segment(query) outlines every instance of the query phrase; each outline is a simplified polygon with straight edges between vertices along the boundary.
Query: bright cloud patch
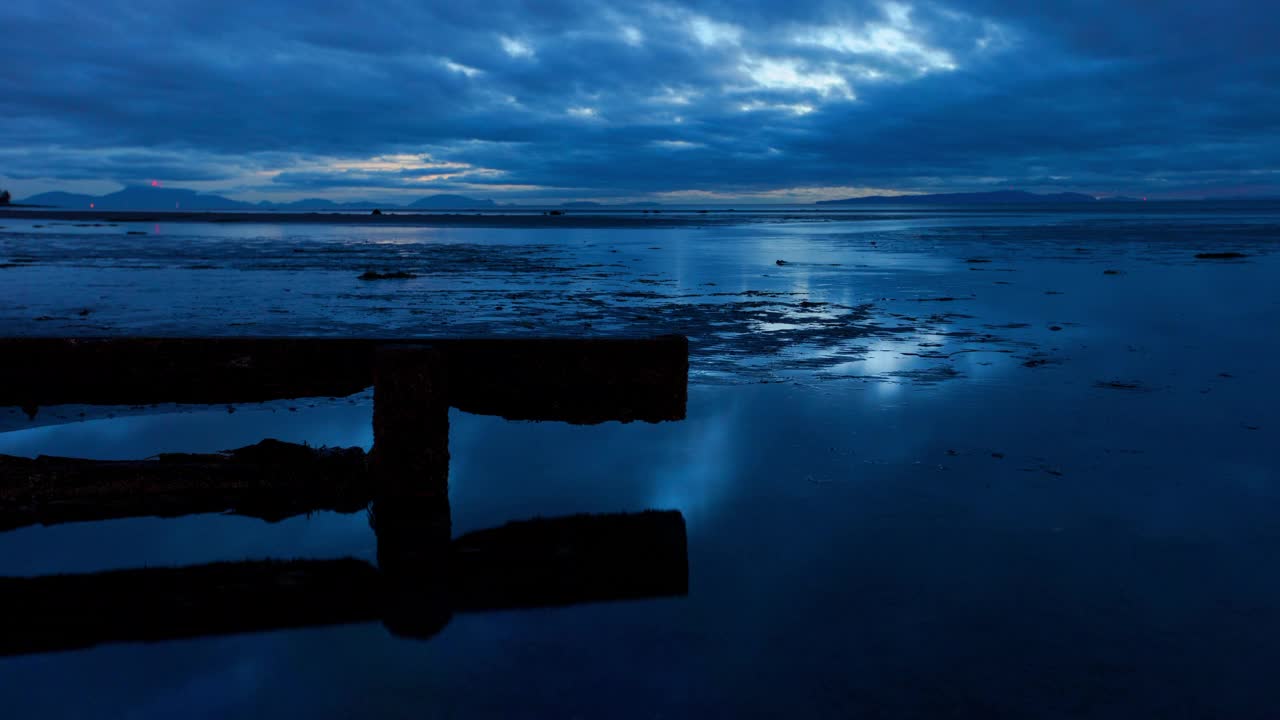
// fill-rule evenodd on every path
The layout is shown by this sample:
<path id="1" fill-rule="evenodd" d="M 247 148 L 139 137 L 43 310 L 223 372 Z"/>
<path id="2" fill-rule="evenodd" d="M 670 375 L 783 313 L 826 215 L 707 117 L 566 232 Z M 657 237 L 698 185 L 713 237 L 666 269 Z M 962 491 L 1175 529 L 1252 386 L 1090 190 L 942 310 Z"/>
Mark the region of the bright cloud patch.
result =
<path id="1" fill-rule="evenodd" d="M 698 42 L 706 46 L 725 45 L 736 45 L 741 42 L 742 32 L 741 28 L 729 23 L 719 22 L 703 16 L 692 16 L 688 21 L 688 27 L 690 32 Z"/>
<path id="2" fill-rule="evenodd" d="M 743 59 L 742 71 L 753 86 L 770 90 L 813 92 L 823 97 L 832 96 L 847 99 L 854 99 L 854 94 L 847 80 L 841 75 L 826 69 L 811 69 L 802 61 L 786 58 L 781 59 L 749 57 Z"/>
<path id="3" fill-rule="evenodd" d="M 499 39 L 501 47 L 506 54 L 514 58 L 531 58 L 534 54 L 534 50 L 528 43 L 523 40 L 502 34 Z"/>
<path id="4" fill-rule="evenodd" d="M 473 78 L 481 74 L 481 70 L 446 59 L 444 62 L 446 68 L 453 72 L 461 74 L 469 78 Z"/>
<path id="5" fill-rule="evenodd" d="M 815 111 L 815 106 L 807 103 L 770 103 L 759 100 L 753 100 L 737 106 L 739 111 L 746 112 L 769 111 L 789 113 L 795 115 L 806 115 Z"/>
<path id="6" fill-rule="evenodd" d="M 652 145 L 659 148 L 673 150 L 684 150 L 705 147 L 702 143 L 693 142 L 682 140 L 655 140 Z"/>
<path id="7" fill-rule="evenodd" d="M 897 3 L 885 4 L 886 22 L 870 22 L 860 27 L 842 26 L 811 27 L 795 35 L 796 44 L 814 46 L 834 51 L 841 54 L 864 58 L 872 62 L 901 67 L 918 74 L 934 71 L 949 71 L 957 69 L 958 65 L 951 53 L 944 49 L 928 45 L 919 29 L 912 24 L 912 7 Z"/>
<path id="8" fill-rule="evenodd" d="M 338 160 L 316 163 L 317 166 L 337 171 L 355 170 L 373 172 L 402 171 L 409 169 L 420 169 L 428 167 L 449 170 L 463 170 L 471 167 L 465 163 L 435 161 L 428 155 L 403 154 L 398 154 L 378 156 L 366 159 L 346 160 Z"/>
<path id="9" fill-rule="evenodd" d="M 643 44 L 644 40 L 644 35 L 642 31 L 633 26 L 623 26 L 619 32 L 624 43 L 633 47 L 637 47 Z"/>
<path id="10" fill-rule="evenodd" d="M 311 158 L 295 160 L 288 171 L 269 173 L 258 179 L 277 185 L 323 188 L 327 187 L 344 189 L 367 188 L 415 190 L 449 186 L 479 178 L 502 176 L 501 171 L 472 165 L 468 163 L 435 159 L 429 155 L 405 154 L 393 154 L 361 159 L 339 158 Z"/>

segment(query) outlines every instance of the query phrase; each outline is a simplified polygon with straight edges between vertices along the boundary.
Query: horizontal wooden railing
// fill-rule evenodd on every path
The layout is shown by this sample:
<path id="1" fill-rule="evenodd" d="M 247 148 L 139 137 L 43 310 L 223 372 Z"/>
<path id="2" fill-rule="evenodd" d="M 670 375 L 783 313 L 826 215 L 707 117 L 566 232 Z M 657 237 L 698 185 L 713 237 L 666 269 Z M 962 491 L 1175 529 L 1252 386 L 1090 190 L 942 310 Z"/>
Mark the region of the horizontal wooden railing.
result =
<path id="1" fill-rule="evenodd" d="M 0 338 L 0 406 L 20 406 L 33 413 L 41 406 L 77 403 L 94 405 L 176 403 L 211 404 L 256 402 L 287 398 L 348 396 L 374 385 L 378 350 L 392 346 L 431 347 L 439 352 L 449 379 L 447 404 L 466 411 L 518 419 L 556 420 L 577 423 L 640 420 L 653 422 L 683 418 L 687 394 L 688 342 L 682 335 L 634 339 L 469 339 L 191 338 Z"/>

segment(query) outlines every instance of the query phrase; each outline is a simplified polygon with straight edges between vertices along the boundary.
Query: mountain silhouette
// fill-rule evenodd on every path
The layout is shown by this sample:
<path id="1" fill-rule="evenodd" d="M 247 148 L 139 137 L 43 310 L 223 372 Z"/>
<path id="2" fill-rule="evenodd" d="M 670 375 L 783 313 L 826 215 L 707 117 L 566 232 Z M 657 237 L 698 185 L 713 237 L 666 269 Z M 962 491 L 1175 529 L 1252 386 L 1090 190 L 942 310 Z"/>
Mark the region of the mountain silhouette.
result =
<path id="1" fill-rule="evenodd" d="M 418 199 L 405 207 L 420 209 L 460 209 L 489 208 L 497 206 L 494 201 L 485 199 L 477 199 L 459 195 L 445 194 L 437 194 Z"/>
<path id="2" fill-rule="evenodd" d="M 440 194 L 424 197 L 406 205 L 365 200 L 361 201 L 337 202 L 322 198 L 308 198 L 287 202 L 264 202 L 252 203 L 234 200 L 218 195 L 201 193 L 191 189 L 133 185 L 113 193 L 99 196 L 55 191 L 38 194 L 25 199 L 24 204 L 66 209 L 148 211 L 272 210 L 333 212 L 348 210 L 366 210 L 374 208 L 447 209 L 473 209 L 498 207 L 495 201 L 448 194 Z"/>
<path id="3" fill-rule="evenodd" d="M 818 201 L 817 205 L 847 205 L 870 204 L 917 205 L 934 204 L 1023 204 L 1076 203 L 1097 202 L 1093 196 L 1077 193 L 1036 194 L 1024 191 L 1003 190 L 999 191 L 968 193 L 952 193 L 894 196 L 871 196 L 836 200 Z"/>
<path id="4" fill-rule="evenodd" d="M 91 205 L 97 210 L 224 210 L 253 208 L 253 204 L 232 200 L 221 196 L 204 194 L 191 189 L 144 186 L 128 186 L 114 193 L 98 196 L 56 192 L 45 193 L 27 198 L 26 204 L 50 206 L 75 209 L 89 209 Z"/>
<path id="5" fill-rule="evenodd" d="M 94 203 L 100 198 L 91 195 L 54 191 L 34 195 L 23 200 L 23 204 L 61 208 L 90 208 L 90 203 Z"/>

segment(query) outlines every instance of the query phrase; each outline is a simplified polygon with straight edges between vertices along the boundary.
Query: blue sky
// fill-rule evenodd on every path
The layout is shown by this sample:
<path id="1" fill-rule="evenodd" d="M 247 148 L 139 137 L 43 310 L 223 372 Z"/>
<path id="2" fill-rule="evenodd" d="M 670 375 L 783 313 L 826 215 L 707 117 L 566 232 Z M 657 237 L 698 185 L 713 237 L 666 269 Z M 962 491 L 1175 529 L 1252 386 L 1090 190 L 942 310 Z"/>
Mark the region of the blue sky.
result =
<path id="1" fill-rule="evenodd" d="M 458 193 L 501 200 L 810 201 L 871 193 L 1003 189 L 1185 197 L 1280 193 L 1280 4 L 1269 2 L 955 0 L 950 2 L 788 0 L 784 2 L 375 1 L 365 2 L 190 2 L 11 0 L 0 7 L 4 39 L 0 78 L 0 184 L 19 197 L 54 189 L 96 193 L 153 180 L 247 199 L 409 199 L 435 193 Z"/>

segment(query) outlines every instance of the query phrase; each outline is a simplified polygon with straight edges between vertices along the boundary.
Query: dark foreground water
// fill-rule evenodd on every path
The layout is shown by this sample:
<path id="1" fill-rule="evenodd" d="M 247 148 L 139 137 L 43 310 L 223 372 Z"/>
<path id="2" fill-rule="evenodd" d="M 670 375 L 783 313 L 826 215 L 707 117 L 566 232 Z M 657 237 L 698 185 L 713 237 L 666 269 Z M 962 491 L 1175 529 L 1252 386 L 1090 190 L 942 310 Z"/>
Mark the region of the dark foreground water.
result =
<path id="1" fill-rule="evenodd" d="M 1280 713 L 1280 453 L 1275 366 L 1280 346 L 1280 213 L 1260 209 L 1197 214 L 933 213 L 912 219 L 742 224 L 707 228 L 540 230 L 238 226 L 76 228 L 0 221 L 0 326 L 4 334 L 602 335 L 675 331 L 691 336 L 689 415 L 683 422 L 587 425 L 512 422 L 452 412 L 450 500 L 454 535 L 518 519 L 653 508 L 681 510 L 688 528 L 688 597 L 456 615 L 431 641 L 397 639 L 376 623 L 0 658 L 4 717 L 779 717 L 1271 718 Z M 376 543 L 365 514 L 320 513 L 272 524 L 228 515 L 32 527 L 0 535 L 0 576 L 24 576 L 268 557 L 374 558 Z M 216 408 L 45 408 L 32 420 L 15 408 L 0 409 L 0 454 L 118 458 L 241 447 L 267 437 L 343 446 L 372 444 L 369 395 Z M 412 271 L 411 280 L 360 282 L 364 269 Z M 1197 252 L 1244 252 L 1239 260 L 1196 260 Z"/>

